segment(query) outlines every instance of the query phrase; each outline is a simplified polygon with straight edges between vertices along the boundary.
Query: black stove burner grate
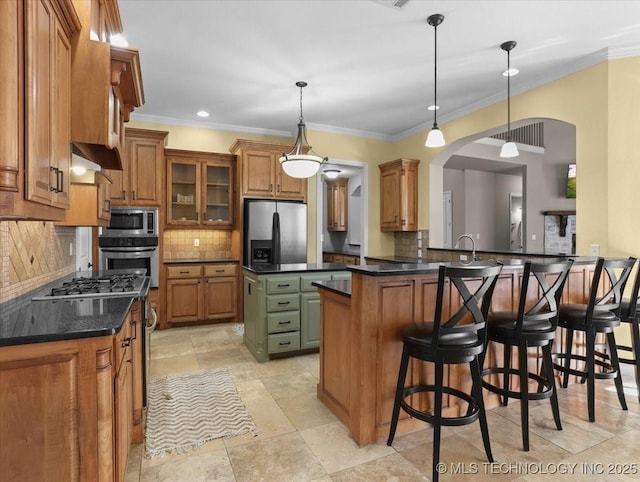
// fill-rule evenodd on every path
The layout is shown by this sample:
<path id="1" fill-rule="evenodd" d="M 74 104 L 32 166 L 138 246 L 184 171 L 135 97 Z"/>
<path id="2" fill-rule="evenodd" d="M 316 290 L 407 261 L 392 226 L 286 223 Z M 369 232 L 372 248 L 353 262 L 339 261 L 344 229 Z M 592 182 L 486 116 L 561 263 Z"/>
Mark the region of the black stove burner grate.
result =
<path id="1" fill-rule="evenodd" d="M 99 277 L 77 277 L 62 283 L 62 286 L 56 287 L 51 289 L 50 296 L 60 296 L 81 295 L 105 293 L 123 293 L 134 292 L 139 289 L 138 283 L 141 276 L 134 274 L 119 274 Z"/>

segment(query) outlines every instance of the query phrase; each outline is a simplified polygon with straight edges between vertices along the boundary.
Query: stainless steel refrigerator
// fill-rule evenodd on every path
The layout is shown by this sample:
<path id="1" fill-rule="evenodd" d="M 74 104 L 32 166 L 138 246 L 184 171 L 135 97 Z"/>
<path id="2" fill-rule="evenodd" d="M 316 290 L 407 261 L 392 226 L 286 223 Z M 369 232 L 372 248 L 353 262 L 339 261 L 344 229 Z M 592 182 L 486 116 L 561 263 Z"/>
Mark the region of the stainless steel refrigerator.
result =
<path id="1" fill-rule="evenodd" d="M 278 264 L 307 263 L 307 205 L 300 202 L 288 201 L 255 200 L 245 199 L 244 203 L 244 265 L 260 263 Z"/>

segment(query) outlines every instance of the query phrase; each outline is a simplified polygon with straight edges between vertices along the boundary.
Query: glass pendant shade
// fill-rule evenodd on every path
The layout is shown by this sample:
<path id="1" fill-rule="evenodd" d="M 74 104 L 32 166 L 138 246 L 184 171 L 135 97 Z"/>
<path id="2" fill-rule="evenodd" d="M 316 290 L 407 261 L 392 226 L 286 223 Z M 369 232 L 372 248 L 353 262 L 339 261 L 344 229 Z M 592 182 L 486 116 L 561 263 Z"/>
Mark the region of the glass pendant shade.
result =
<path id="1" fill-rule="evenodd" d="M 308 178 L 314 176 L 318 172 L 321 165 L 329 159 L 326 157 L 320 157 L 314 153 L 306 138 L 306 127 L 302 112 L 302 88 L 308 85 L 305 81 L 300 81 L 295 84 L 300 88 L 300 116 L 296 141 L 291 151 L 287 154 L 283 154 L 279 159 L 282 169 L 288 176 L 296 178 Z"/>
<path id="2" fill-rule="evenodd" d="M 516 143 L 512 141 L 508 141 L 503 144 L 503 145 L 501 149 L 500 156 L 502 158 L 509 158 L 516 157 L 520 154 L 519 153 Z"/>
<path id="3" fill-rule="evenodd" d="M 426 140 L 425 145 L 427 147 L 440 147 L 445 145 L 445 141 L 444 136 L 441 130 L 436 126 L 434 126 L 429 133 Z"/>
<path id="4" fill-rule="evenodd" d="M 323 172 L 326 178 L 331 179 L 336 179 L 338 176 L 340 172 L 340 170 L 336 169 L 325 169 Z"/>

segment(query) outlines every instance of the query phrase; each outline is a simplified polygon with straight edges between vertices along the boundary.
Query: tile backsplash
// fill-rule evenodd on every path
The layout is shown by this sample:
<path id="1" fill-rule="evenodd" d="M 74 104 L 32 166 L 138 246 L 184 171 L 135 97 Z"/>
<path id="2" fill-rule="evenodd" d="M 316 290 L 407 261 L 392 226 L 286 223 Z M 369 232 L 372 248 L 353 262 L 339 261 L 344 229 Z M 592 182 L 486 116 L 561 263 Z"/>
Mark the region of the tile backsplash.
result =
<path id="1" fill-rule="evenodd" d="M 394 256 L 399 257 L 422 258 L 426 258 L 427 247 L 429 246 L 428 230 L 421 230 L 413 232 L 395 232 L 394 235 L 395 247 L 394 252 Z"/>
<path id="2" fill-rule="evenodd" d="M 0 261 L 0 303 L 7 301 L 75 271 L 75 255 L 70 255 L 69 245 L 73 244 L 75 252 L 76 236 L 75 228 L 54 226 L 53 222 L 31 221 L 0 221 L 0 246 L 2 255 Z"/>
<path id="3" fill-rule="evenodd" d="M 226 259 L 231 259 L 231 247 L 232 243 L 230 231 L 218 230 L 168 230 L 164 232 L 163 259 L 167 260 L 186 259 L 201 259 L 205 260 Z M 197 240 L 198 246 L 194 246 L 194 240 Z"/>

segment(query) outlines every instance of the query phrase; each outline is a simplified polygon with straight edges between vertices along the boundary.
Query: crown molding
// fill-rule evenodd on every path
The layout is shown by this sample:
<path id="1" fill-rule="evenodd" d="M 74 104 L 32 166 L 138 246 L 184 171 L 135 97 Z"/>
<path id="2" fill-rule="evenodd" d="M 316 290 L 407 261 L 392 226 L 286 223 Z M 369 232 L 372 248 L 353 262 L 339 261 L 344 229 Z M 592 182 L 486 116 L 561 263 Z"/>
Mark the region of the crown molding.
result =
<path id="1" fill-rule="evenodd" d="M 130 119 L 142 122 L 148 122 L 169 125 L 173 125 L 231 132 L 232 132 L 281 137 L 296 137 L 291 132 L 287 131 L 274 130 L 224 124 L 209 122 L 184 120 L 175 118 L 149 115 L 132 113 Z"/>

